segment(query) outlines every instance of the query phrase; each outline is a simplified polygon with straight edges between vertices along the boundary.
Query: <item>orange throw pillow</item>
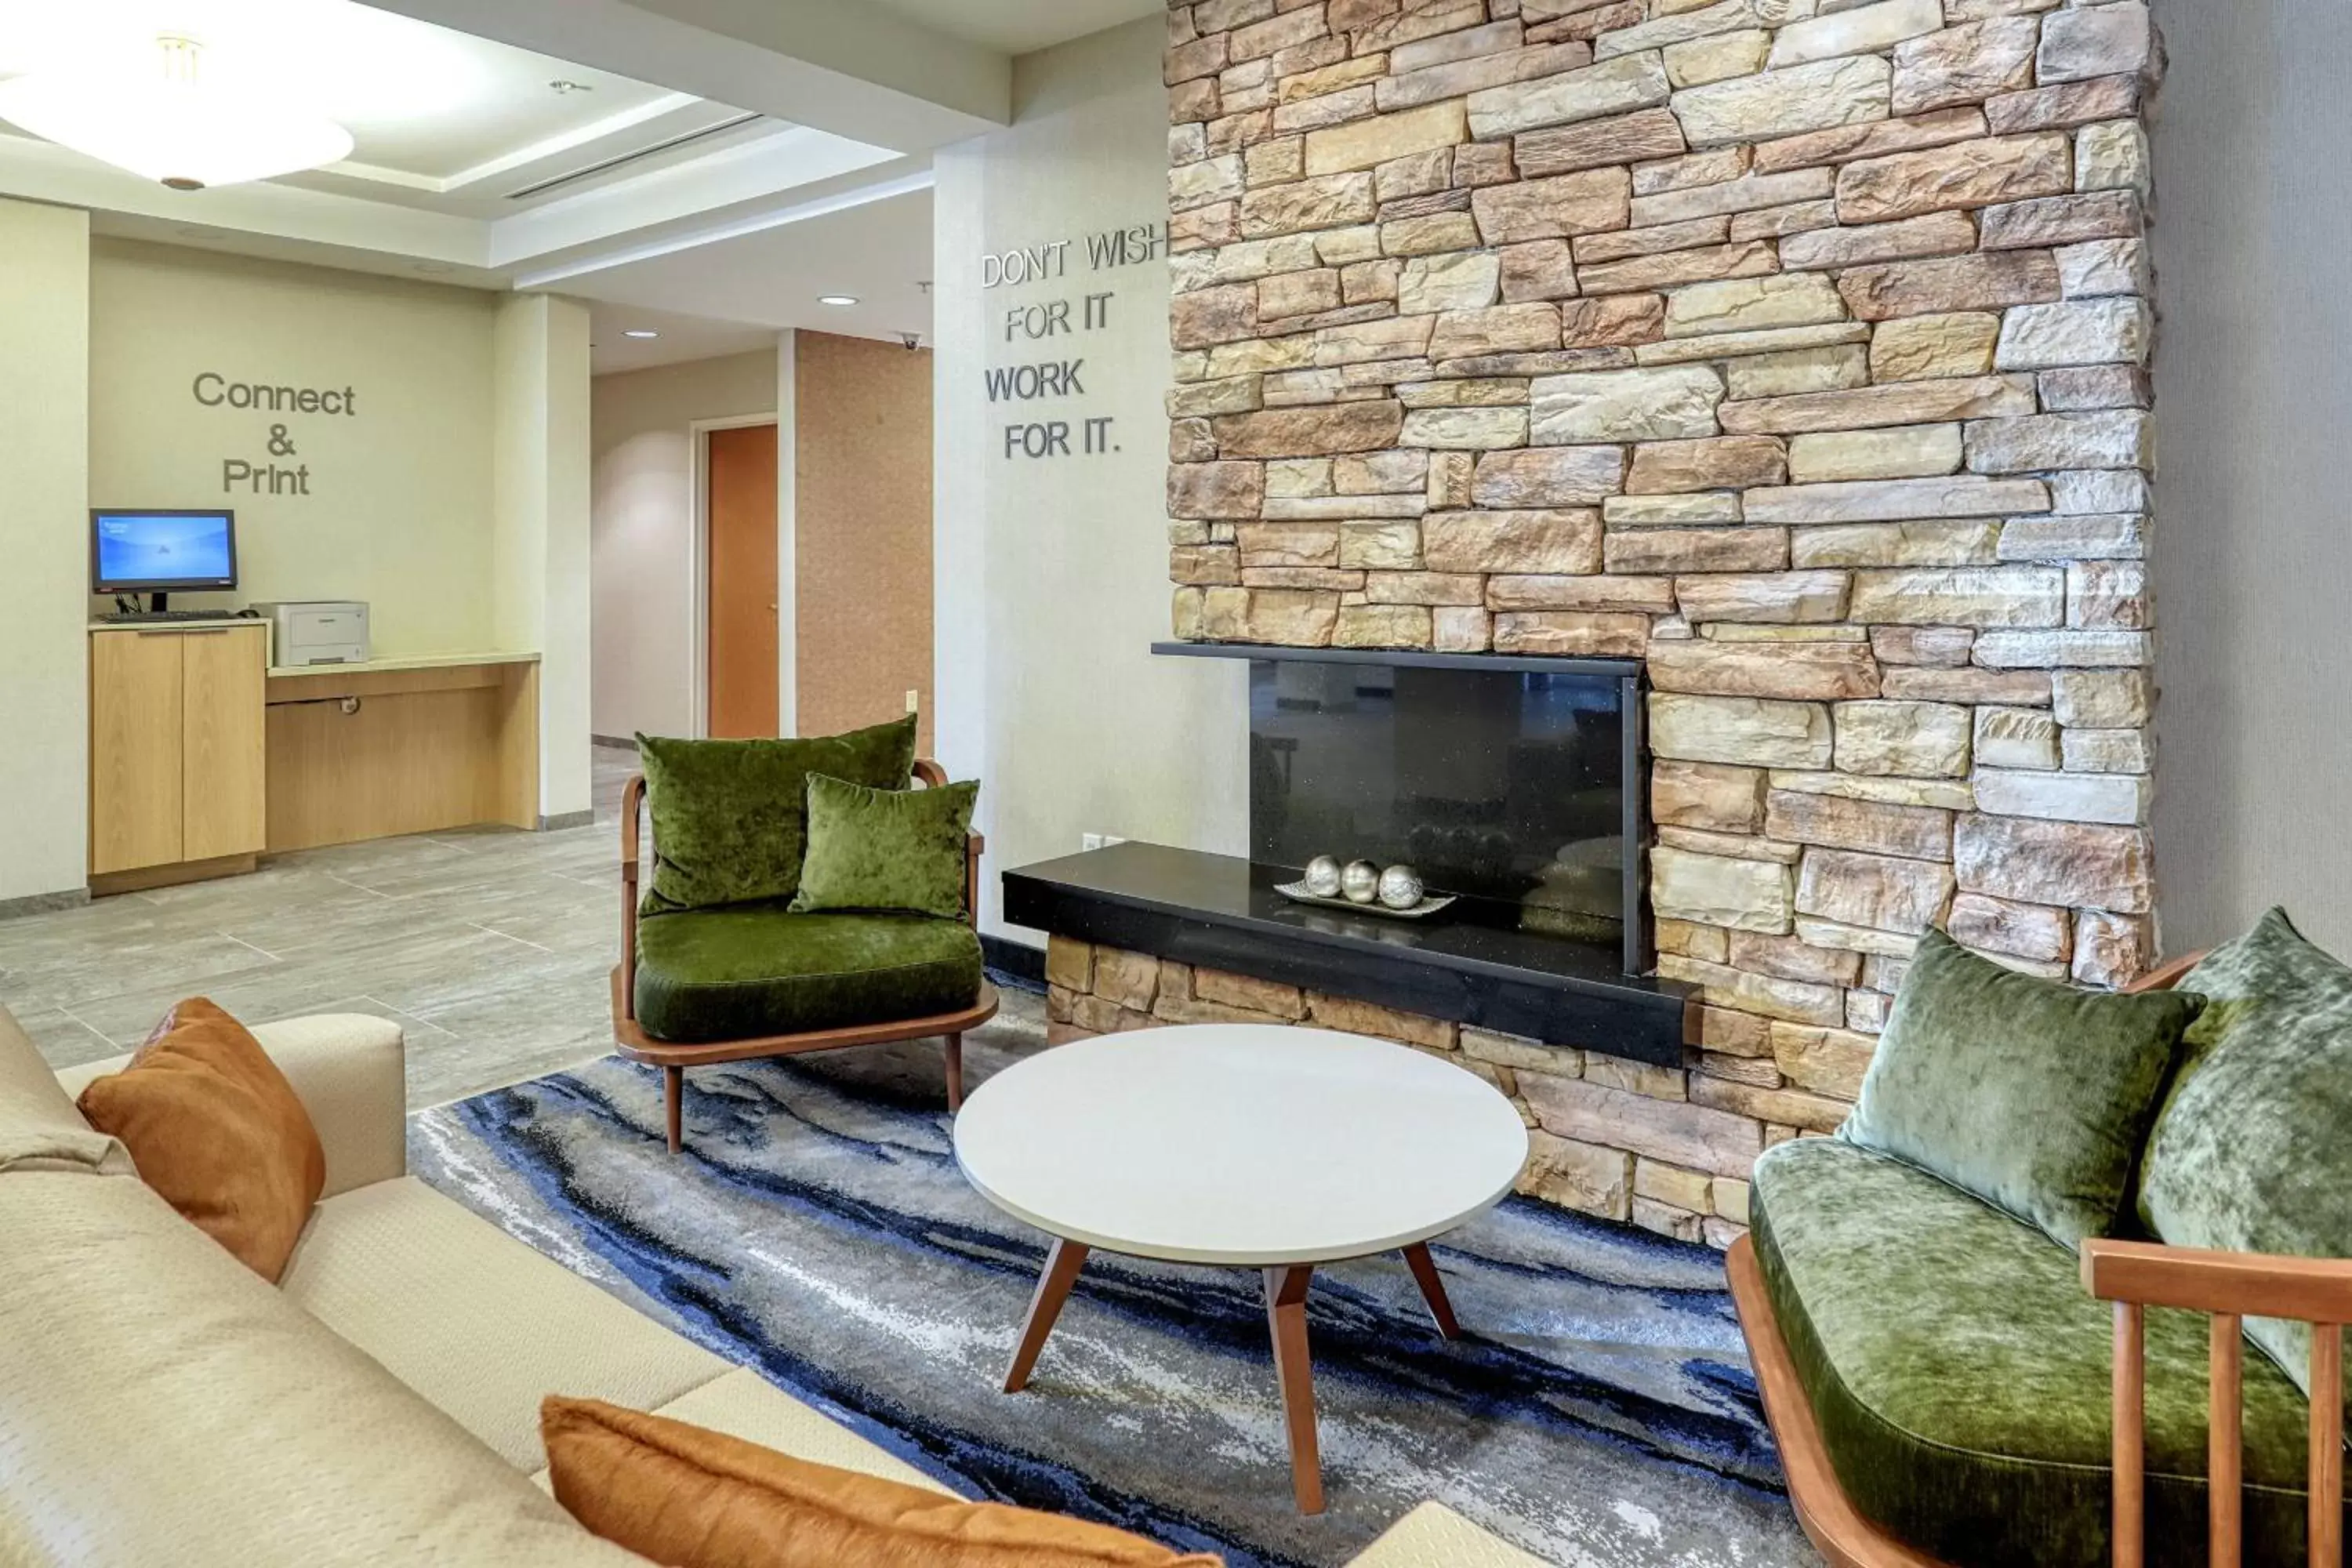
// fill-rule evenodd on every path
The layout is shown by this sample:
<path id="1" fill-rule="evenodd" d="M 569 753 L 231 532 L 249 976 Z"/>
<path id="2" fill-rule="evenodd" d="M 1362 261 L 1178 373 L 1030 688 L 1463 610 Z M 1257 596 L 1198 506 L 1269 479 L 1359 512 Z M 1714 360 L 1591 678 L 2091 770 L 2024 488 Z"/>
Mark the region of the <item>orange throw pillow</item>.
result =
<path id="1" fill-rule="evenodd" d="M 247 1028 L 208 999 L 194 998 L 176 1005 L 122 1071 L 92 1080 L 79 1095 L 79 1108 L 93 1127 L 120 1140 L 129 1151 L 140 1177 L 175 1208 L 266 1279 L 278 1280 L 324 1185 L 324 1155 L 314 1125 L 287 1079 Z"/>
<path id="2" fill-rule="evenodd" d="M 1003 1504 L 968 1502 L 915 1487 L 793 1458 L 730 1436 L 599 1402 L 551 1396 L 542 1405 L 542 1436 L 557 1500 L 593 1533 L 670 1568 L 1219 1568 L 1222 1559 L 1210 1554 L 1181 1554 L 1113 1528 Z"/>

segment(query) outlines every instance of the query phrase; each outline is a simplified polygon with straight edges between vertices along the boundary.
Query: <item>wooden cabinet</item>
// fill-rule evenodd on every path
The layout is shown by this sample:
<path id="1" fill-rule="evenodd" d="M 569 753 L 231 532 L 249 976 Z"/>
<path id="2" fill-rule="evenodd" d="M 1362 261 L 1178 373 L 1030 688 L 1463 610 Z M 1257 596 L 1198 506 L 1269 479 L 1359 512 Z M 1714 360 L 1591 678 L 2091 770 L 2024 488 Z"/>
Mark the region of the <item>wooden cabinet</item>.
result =
<path id="1" fill-rule="evenodd" d="M 96 633 L 91 638 L 91 872 L 100 874 L 178 861 L 184 843 L 184 689 L 183 636 L 126 632 Z"/>
<path id="2" fill-rule="evenodd" d="M 267 840 L 266 627 L 258 625 L 103 629 L 91 633 L 90 870 L 100 891 L 108 878 L 147 883 L 248 868 Z"/>
<path id="3" fill-rule="evenodd" d="M 179 858 L 193 861 L 259 851 L 267 841 L 266 756 L 266 640 L 261 629 L 188 634 L 183 637 L 183 761 L 186 783 L 184 807 L 184 840 Z"/>

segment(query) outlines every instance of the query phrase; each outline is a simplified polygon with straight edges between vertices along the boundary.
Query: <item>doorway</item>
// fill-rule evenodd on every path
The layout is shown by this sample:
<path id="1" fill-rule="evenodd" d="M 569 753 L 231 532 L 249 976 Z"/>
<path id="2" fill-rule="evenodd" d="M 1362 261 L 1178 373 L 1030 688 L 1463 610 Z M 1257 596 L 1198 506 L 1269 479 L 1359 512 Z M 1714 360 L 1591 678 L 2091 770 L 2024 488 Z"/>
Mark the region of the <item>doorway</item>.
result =
<path id="1" fill-rule="evenodd" d="M 715 738 L 775 737 L 780 731 L 780 587 L 778 567 L 778 434 L 775 423 L 711 428 L 705 433 L 708 612 L 706 653 L 708 734 Z"/>

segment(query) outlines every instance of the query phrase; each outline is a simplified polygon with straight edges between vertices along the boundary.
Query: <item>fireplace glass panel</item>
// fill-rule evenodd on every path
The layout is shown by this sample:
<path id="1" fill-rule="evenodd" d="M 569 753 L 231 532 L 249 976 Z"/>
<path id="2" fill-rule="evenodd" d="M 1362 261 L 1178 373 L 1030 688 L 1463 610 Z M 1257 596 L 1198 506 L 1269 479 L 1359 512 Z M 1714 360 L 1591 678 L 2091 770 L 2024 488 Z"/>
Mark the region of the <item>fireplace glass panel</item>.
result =
<path id="1" fill-rule="evenodd" d="M 1415 866 L 1430 889 L 1481 901 L 1472 917 L 1584 941 L 1621 942 L 1624 932 L 1629 819 L 1623 785 L 1628 738 L 1622 678 L 1614 675 L 1283 659 L 1251 661 L 1251 858 L 1276 867 L 1298 868 L 1318 854 Z"/>

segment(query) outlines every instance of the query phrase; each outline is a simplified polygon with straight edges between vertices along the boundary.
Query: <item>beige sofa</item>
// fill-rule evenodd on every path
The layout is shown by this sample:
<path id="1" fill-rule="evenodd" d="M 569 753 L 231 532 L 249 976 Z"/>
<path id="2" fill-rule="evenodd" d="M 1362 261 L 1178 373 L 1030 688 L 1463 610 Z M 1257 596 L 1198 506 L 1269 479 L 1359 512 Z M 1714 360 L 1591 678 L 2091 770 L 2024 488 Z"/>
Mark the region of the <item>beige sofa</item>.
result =
<path id="1" fill-rule="evenodd" d="M 812 1459 L 936 1488 L 916 1469 L 743 1369 L 689 1342 L 406 1174 L 403 1036 L 395 1026 L 364 1015 L 300 1018 L 256 1030 L 310 1110 L 326 1150 L 326 1191 L 278 1289 L 259 1279 L 146 1189 L 121 1147 L 81 1121 L 71 1096 L 119 1059 L 52 1075 L 14 1019 L 0 1014 L 0 1563 L 252 1568 L 286 1564 L 635 1564 L 644 1561 L 586 1535 L 543 1491 L 536 1412 L 548 1392 L 600 1398 L 732 1433 Z M 1354 1561 L 1353 1568 L 1526 1568 L 1531 1559 L 1432 1502 L 1415 1510 Z"/>

